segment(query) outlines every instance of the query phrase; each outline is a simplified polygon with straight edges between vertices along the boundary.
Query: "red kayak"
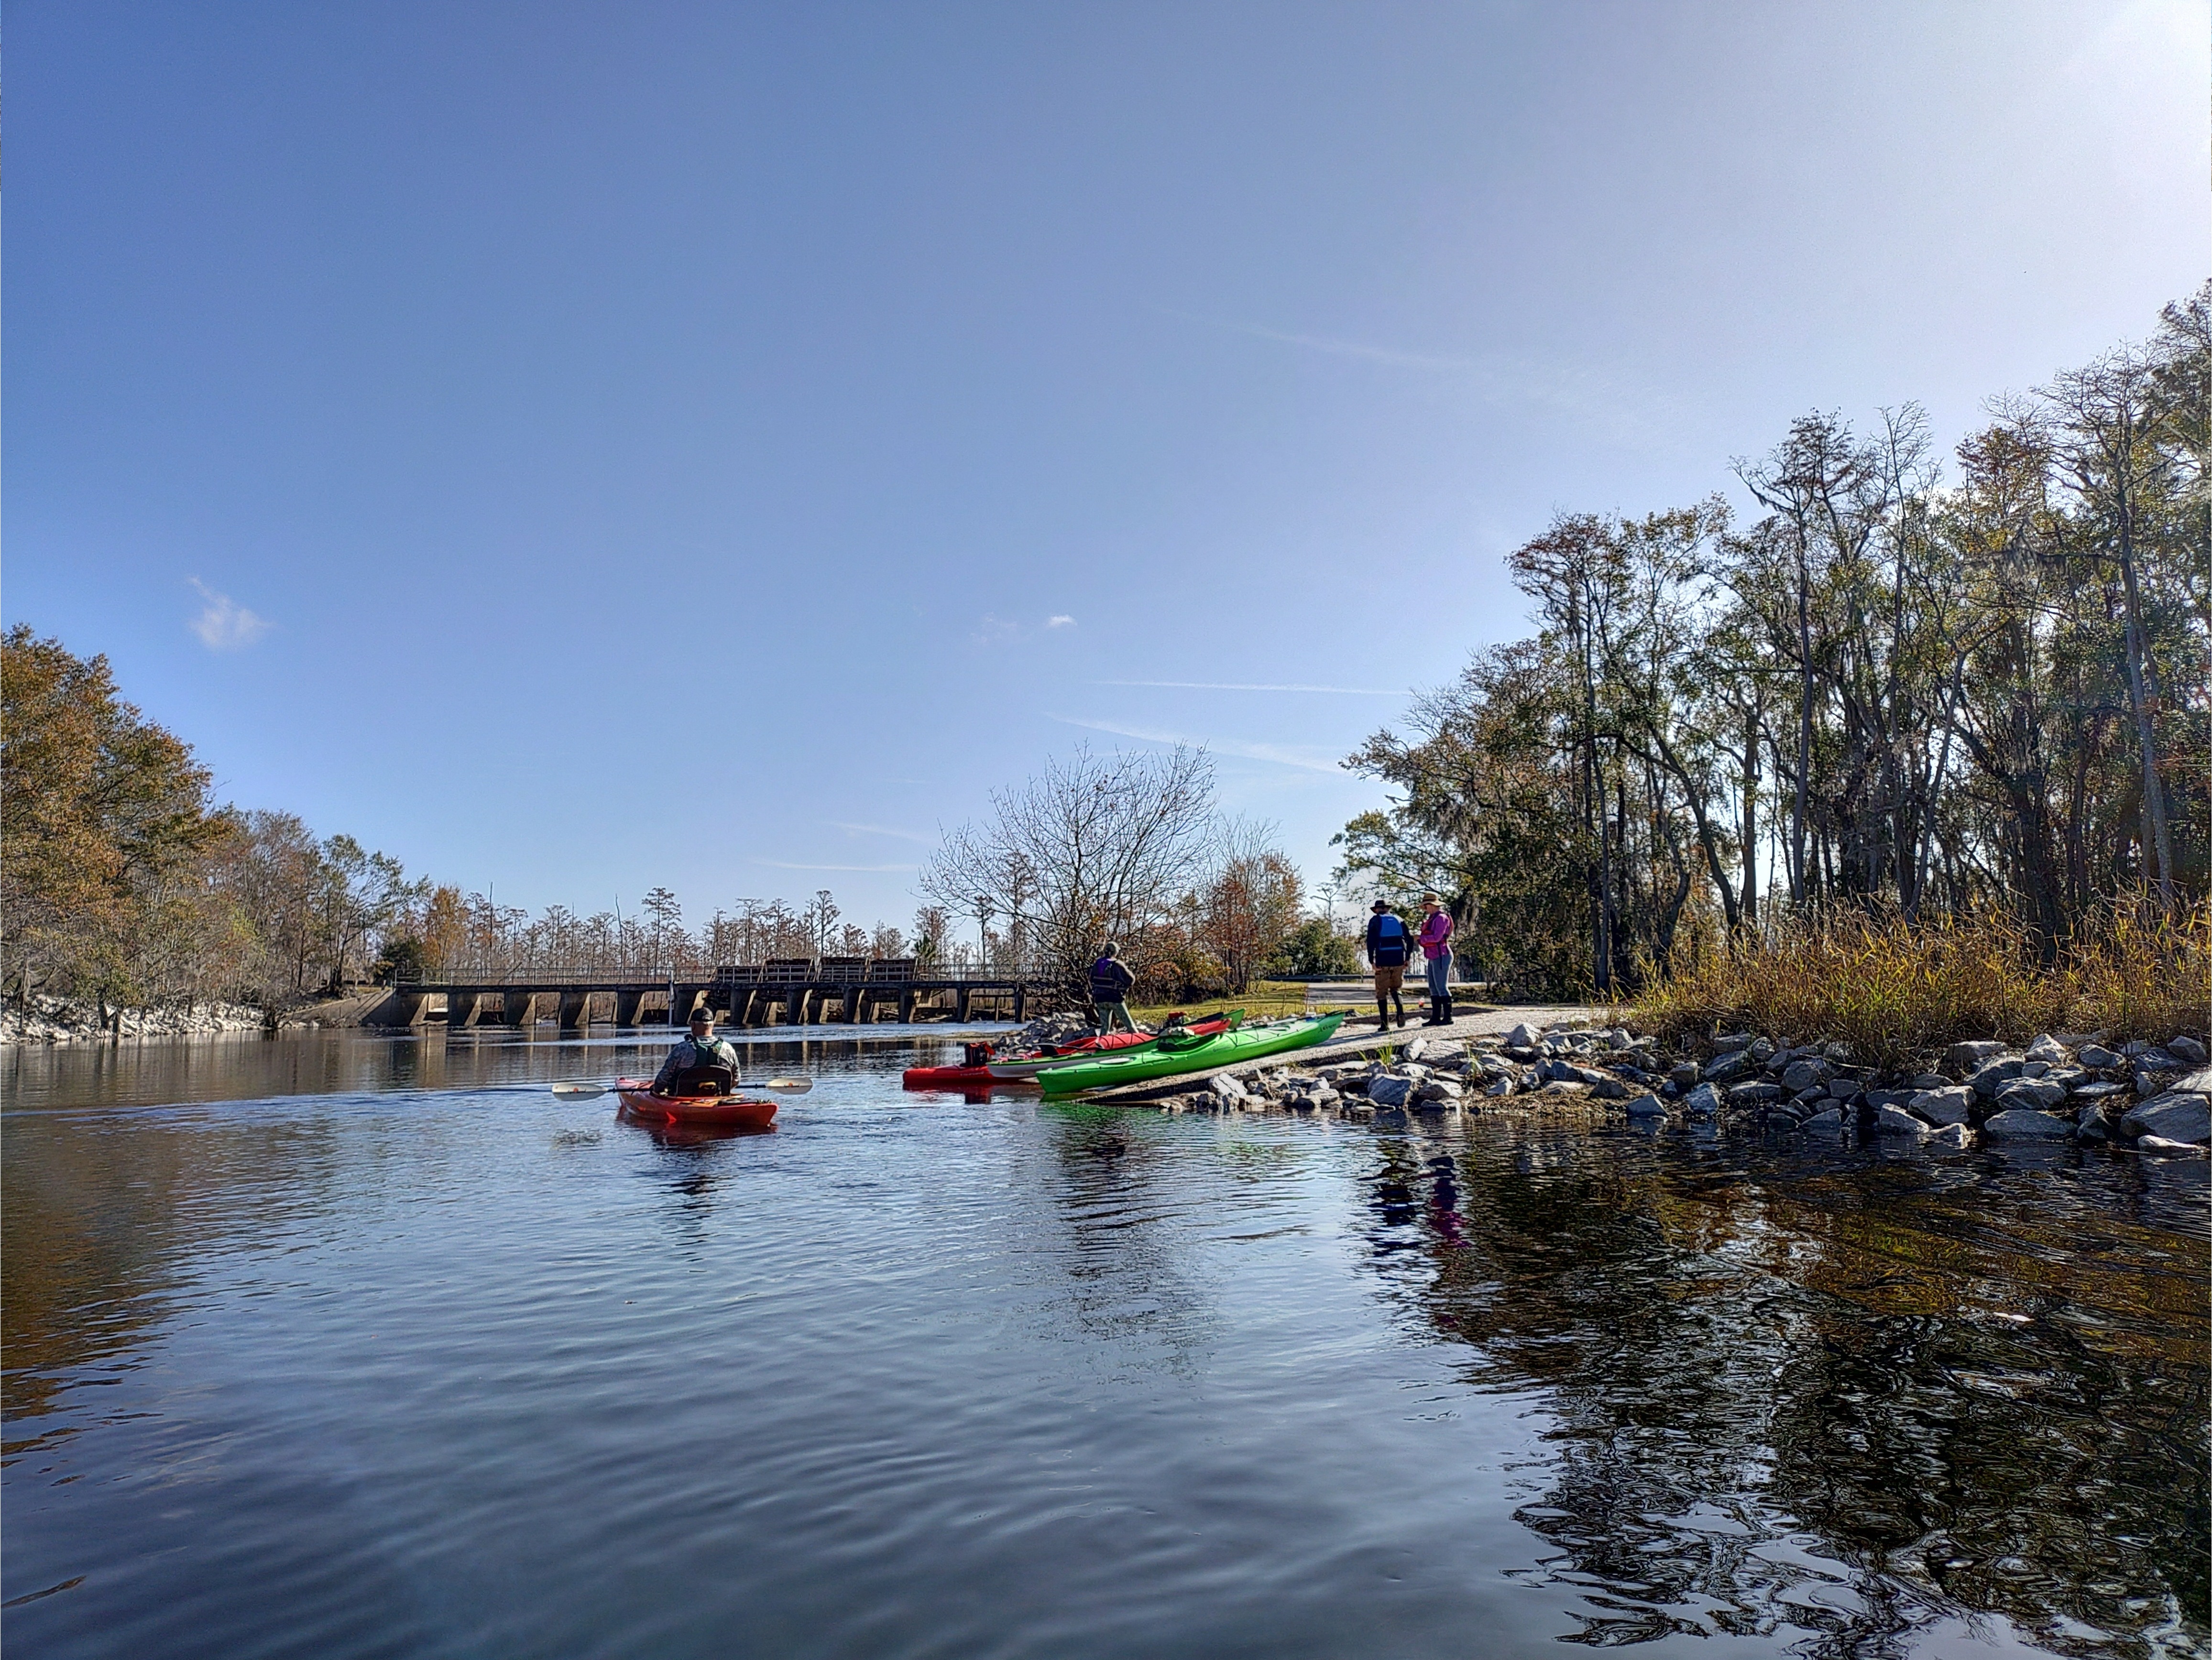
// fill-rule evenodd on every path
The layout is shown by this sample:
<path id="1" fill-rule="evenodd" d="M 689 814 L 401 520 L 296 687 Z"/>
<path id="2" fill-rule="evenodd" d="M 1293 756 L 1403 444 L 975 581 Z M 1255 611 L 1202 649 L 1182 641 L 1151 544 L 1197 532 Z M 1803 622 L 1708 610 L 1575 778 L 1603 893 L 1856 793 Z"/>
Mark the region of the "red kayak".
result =
<path id="1" fill-rule="evenodd" d="M 969 1043 L 967 1062 L 958 1066 L 909 1068 L 902 1075 L 903 1086 L 909 1089 L 977 1091 L 1028 1080 L 1023 1078 L 1011 1078 L 992 1072 L 992 1065 L 1005 1066 L 1009 1060 L 1034 1062 L 1038 1068 L 1058 1060 L 1145 1047 L 1155 1043 L 1162 1034 L 1132 1031 L 1096 1035 L 1042 1048 L 1033 1054 L 1001 1058 L 989 1043 Z M 1228 1017 L 1212 1017 L 1175 1029 L 1181 1033 L 1204 1036 L 1228 1029 Z"/>
<path id="2" fill-rule="evenodd" d="M 770 1128 L 778 1108 L 775 1100 L 730 1096 L 663 1097 L 653 1094 L 648 1081 L 618 1078 L 616 1087 L 625 1115 L 649 1124 L 716 1126 L 756 1129 Z"/>

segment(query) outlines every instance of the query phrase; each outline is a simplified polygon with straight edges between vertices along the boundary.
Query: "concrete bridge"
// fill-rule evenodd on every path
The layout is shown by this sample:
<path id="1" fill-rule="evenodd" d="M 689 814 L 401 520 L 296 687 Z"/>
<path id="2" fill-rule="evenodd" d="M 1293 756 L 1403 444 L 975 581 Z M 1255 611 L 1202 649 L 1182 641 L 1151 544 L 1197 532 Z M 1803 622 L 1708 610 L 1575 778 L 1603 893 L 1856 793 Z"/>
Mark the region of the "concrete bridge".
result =
<path id="1" fill-rule="evenodd" d="M 423 980 L 394 986 L 382 1005 L 363 1017 L 364 1025 L 421 1026 L 442 1012 L 448 1031 L 495 1025 L 524 1029 L 550 1018 L 563 1030 L 585 1031 L 592 1024 L 684 1025 L 699 1006 L 711 1010 L 719 1022 L 746 1027 L 872 1023 L 890 1013 L 902 1023 L 933 1018 L 963 1022 L 979 1018 L 1028 1018 L 1029 1004 L 1049 988 L 1039 979 L 964 975 L 924 977 L 913 960 L 825 958 L 679 971 L 648 978 L 617 972 Z"/>

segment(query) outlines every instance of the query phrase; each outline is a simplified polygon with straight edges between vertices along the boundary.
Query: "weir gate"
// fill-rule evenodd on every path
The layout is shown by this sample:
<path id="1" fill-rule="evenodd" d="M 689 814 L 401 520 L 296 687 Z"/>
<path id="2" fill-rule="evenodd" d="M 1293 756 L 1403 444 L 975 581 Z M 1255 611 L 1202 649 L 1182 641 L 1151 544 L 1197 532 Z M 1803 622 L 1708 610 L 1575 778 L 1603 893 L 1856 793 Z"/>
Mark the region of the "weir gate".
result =
<path id="1" fill-rule="evenodd" d="M 1027 1019 L 1029 1005 L 1050 988 L 1044 979 L 924 969 L 914 960 L 828 957 L 670 971 L 570 971 L 404 981 L 393 986 L 383 1003 L 363 1017 L 364 1025 L 421 1026 L 442 1015 L 448 1030 L 497 1025 L 526 1028 L 551 1018 L 565 1030 L 586 1030 L 592 1024 L 685 1025 L 696 1009 L 707 1006 L 723 1023 L 745 1027 L 873 1023 L 889 1017 L 900 1020 Z"/>

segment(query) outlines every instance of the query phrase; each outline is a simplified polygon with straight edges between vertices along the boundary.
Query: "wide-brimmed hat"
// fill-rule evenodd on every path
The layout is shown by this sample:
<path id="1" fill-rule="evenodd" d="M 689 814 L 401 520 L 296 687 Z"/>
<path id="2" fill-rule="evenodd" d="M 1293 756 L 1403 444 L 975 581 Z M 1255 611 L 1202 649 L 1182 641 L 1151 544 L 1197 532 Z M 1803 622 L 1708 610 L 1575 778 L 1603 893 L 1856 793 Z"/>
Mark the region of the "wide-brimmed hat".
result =
<path id="1" fill-rule="evenodd" d="M 1383 912 L 1388 910 L 1391 908 L 1389 900 L 1377 898 L 1370 909 L 1374 912 Z"/>

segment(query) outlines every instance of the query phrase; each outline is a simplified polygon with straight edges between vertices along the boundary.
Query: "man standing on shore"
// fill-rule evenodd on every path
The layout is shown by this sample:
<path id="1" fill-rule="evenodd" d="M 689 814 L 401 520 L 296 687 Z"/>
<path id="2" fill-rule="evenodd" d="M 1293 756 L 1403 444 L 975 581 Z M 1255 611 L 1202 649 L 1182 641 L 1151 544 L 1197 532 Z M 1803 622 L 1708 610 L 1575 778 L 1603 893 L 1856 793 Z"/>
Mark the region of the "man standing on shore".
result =
<path id="1" fill-rule="evenodd" d="M 1450 993 L 1451 952 L 1449 943 L 1452 932 L 1452 919 L 1436 892 L 1423 895 L 1425 918 L 1418 937 L 1423 951 L 1431 1008 L 1426 1025 L 1449 1025 L 1453 1019 Z"/>
<path id="2" fill-rule="evenodd" d="M 1120 959 L 1118 945 L 1109 941 L 1090 972 L 1090 988 L 1098 1028 L 1103 1032 L 1134 1031 L 1135 1025 L 1126 1003 L 1127 994 L 1133 984 L 1134 976 Z"/>
<path id="3" fill-rule="evenodd" d="M 1397 1025 L 1402 1029 L 1406 1024 L 1402 997 L 1404 970 L 1410 952 L 1411 936 L 1403 921 L 1395 915 L 1388 900 L 1379 899 L 1374 903 L 1365 939 L 1365 952 L 1373 971 L 1380 1029 L 1387 1030 L 1390 1026 L 1391 1003 L 1396 1003 Z"/>

